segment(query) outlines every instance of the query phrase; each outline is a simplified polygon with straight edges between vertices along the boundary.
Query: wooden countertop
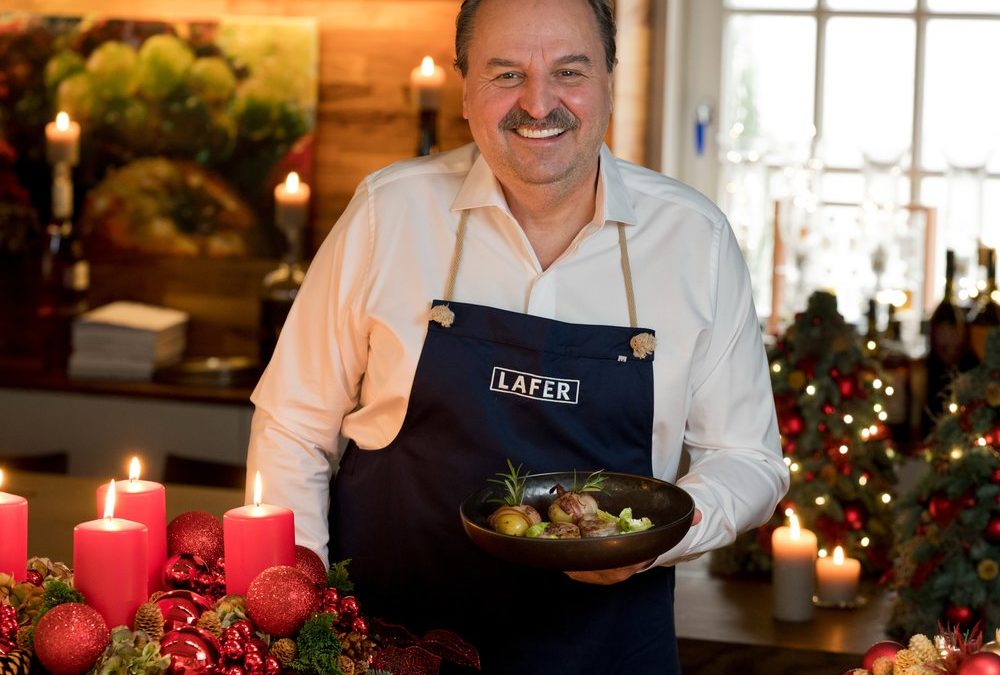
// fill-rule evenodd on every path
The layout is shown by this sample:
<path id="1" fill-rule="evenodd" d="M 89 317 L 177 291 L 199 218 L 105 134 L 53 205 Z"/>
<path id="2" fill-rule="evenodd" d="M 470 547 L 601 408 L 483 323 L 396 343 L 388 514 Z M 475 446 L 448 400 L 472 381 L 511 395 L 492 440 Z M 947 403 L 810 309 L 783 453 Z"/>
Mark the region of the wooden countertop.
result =
<path id="1" fill-rule="evenodd" d="M 102 480 L 92 478 L 14 471 L 5 472 L 2 490 L 25 497 L 28 501 L 29 535 L 28 556 L 40 556 L 72 566 L 72 530 L 77 524 L 97 518 L 96 491 Z M 183 512 L 195 510 L 206 511 L 220 517 L 226 510 L 243 505 L 243 490 L 167 484 L 166 489 L 167 515 L 168 521 Z"/>

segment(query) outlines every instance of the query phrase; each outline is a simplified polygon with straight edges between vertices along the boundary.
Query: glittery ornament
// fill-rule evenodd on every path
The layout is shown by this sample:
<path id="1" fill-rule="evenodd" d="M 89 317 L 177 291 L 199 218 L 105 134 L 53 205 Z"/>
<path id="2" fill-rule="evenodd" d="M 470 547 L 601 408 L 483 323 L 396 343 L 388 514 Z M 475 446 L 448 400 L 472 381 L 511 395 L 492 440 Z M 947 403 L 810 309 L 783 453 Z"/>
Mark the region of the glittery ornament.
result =
<path id="1" fill-rule="evenodd" d="M 356 616 L 352 622 L 351 627 L 352 631 L 364 636 L 368 636 L 369 628 L 366 619 L 360 616 Z"/>
<path id="2" fill-rule="evenodd" d="M 278 637 L 287 637 L 296 633 L 305 621 L 319 607 L 319 594 L 312 582 L 302 571 L 290 566 L 275 566 L 264 570 L 251 583 L 247 592 L 247 609 L 249 617 L 264 631 Z"/>
<path id="3" fill-rule="evenodd" d="M 1000 655 L 990 652 L 980 651 L 963 659 L 957 671 L 958 675 L 1000 675 Z"/>
<path id="4" fill-rule="evenodd" d="M 90 670 L 108 643 L 109 632 L 103 617 L 94 609 L 82 603 L 63 603 L 46 612 L 39 621 L 34 631 L 34 645 L 36 656 L 43 666 L 56 675 L 80 675 Z"/>
<path id="5" fill-rule="evenodd" d="M 339 606 L 339 591 L 335 588 L 326 588 L 321 591 L 320 597 L 321 601 L 320 610 L 324 612 L 333 613 L 337 613 Z"/>
<path id="6" fill-rule="evenodd" d="M 212 604 L 206 597 L 189 590 L 171 590 L 161 595 L 155 600 L 155 604 L 163 614 L 165 632 L 189 625 L 196 625 L 202 614 L 211 609 Z"/>
<path id="7" fill-rule="evenodd" d="M 264 671 L 265 675 L 279 675 L 282 670 L 282 665 L 276 657 L 269 655 L 264 658 Z"/>
<path id="8" fill-rule="evenodd" d="M 160 652 L 171 657 L 172 664 L 171 673 L 178 673 L 177 668 L 201 668 L 206 671 L 214 667 L 219 659 L 220 650 L 218 640 L 211 634 L 206 631 L 191 626 L 187 626 L 166 632 L 160 642 Z M 193 669 L 186 672 L 198 672 Z"/>
<path id="9" fill-rule="evenodd" d="M 326 587 L 327 577 L 327 570 L 320 557 L 310 549 L 300 545 L 296 545 L 295 550 L 296 556 L 295 567 L 304 573 L 317 587 L 322 588 Z"/>
<path id="10" fill-rule="evenodd" d="M 174 555 L 186 553 L 198 556 L 211 564 L 223 555 L 223 530 L 221 522 L 217 517 L 209 513 L 200 511 L 188 511 L 177 516 L 167 525 L 167 535 L 168 555 Z"/>
<path id="11" fill-rule="evenodd" d="M 15 648 L 17 644 L 17 635 L 19 628 L 17 616 L 17 611 L 12 605 L 4 603 L 0 603 L 0 655 L 5 654 Z"/>
<path id="12" fill-rule="evenodd" d="M 25 580 L 30 583 L 36 586 L 41 586 L 44 580 L 40 572 L 33 570 L 28 570 L 26 574 Z"/>

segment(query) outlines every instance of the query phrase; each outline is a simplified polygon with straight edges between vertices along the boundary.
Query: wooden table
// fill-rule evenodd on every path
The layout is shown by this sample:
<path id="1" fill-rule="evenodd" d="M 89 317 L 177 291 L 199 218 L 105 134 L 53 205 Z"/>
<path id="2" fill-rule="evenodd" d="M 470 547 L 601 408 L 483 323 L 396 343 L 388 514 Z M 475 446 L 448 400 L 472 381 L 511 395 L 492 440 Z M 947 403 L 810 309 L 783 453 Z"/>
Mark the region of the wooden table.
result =
<path id="1" fill-rule="evenodd" d="M 11 471 L 4 473 L 3 491 L 23 496 L 28 500 L 29 526 L 28 556 L 40 556 L 72 566 L 72 535 L 75 525 L 98 517 L 97 510 L 96 491 L 101 480 L 90 478 L 26 472 Z M 243 504 L 243 490 L 181 485 L 166 485 L 167 521 L 183 512 L 196 510 L 208 512 L 220 517 L 225 511 Z"/>
<path id="2" fill-rule="evenodd" d="M 861 591 L 869 600 L 864 606 L 854 609 L 816 609 L 812 621 L 800 623 L 779 622 L 772 617 L 772 587 L 768 579 L 724 578 L 708 574 L 708 557 L 679 565 L 677 571 L 675 614 L 681 657 L 685 675 L 740 673 L 804 675 L 811 673 L 836 675 L 860 666 L 860 657 L 873 643 L 885 639 L 884 629 L 891 610 L 892 597 L 879 588 L 865 586 Z"/>

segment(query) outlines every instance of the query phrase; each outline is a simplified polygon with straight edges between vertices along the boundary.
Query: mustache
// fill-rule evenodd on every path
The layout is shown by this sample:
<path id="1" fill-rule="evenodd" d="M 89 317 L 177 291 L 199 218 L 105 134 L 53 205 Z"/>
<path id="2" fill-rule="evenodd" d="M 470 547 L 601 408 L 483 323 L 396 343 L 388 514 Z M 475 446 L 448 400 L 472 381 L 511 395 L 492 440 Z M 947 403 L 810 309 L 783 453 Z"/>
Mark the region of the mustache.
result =
<path id="1" fill-rule="evenodd" d="M 558 106 L 541 119 L 535 118 L 520 107 L 513 108 L 500 120 L 499 127 L 504 130 L 510 130 L 521 127 L 536 129 L 556 128 L 575 129 L 579 124 L 579 120 L 563 106 Z"/>

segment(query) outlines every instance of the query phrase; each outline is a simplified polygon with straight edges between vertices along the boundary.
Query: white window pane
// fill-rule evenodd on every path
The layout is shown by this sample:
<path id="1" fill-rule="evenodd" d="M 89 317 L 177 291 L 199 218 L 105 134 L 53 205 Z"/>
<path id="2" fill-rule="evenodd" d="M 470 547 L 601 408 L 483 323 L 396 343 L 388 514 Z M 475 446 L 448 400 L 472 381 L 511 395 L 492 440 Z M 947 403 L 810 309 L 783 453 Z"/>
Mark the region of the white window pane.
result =
<path id="1" fill-rule="evenodd" d="M 907 19 L 835 17 L 828 21 L 822 137 L 828 166 L 860 167 L 865 155 L 883 162 L 905 161 L 911 144 L 914 66 L 915 56 L 915 21 Z"/>
<path id="2" fill-rule="evenodd" d="M 786 160 L 807 153 L 813 134 L 813 102 L 816 24 L 812 17 L 734 15 L 729 18 L 726 29 L 722 101 L 721 147 L 728 149 L 749 150 L 775 155 Z"/>
<path id="3" fill-rule="evenodd" d="M 993 13 L 1000 14 L 1000 0 L 927 0 L 927 6 L 930 11 L 937 12 L 960 13 L 979 13 L 988 14 Z"/>
<path id="4" fill-rule="evenodd" d="M 925 76 L 923 135 L 924 140 L 923 163 L 926 168 L 940 170 L 950 164 L 967 167 L 988 163 L 991 171 L 1000 170 L 1000 155 L 997 151 L 1000 140 L 1000 90 L 983 81 L 985 68 L 1000 61 L 1000 22 L 984 21 L 936 19 L 928 22 Z"/>
<path id="5" fill-rule="evenodd" d="M 738 9 L 812 9 L 816 7 L 816 0 L 726 0 L 724 6 L 729 8 Z"/>
<path id="6" fill-rule="evenodd" d="M 916 9 L 916 0 L 827 0 L 827 8 L 835 10 L 866 11 L 910 11 Z"/>
<path id="7" fill-rule="evenodd" d="M 823 176 L 821 193 L 823 201 L 830 203 L 861 204 L 866 190 L 863 176 L 859 173 L 828 172 Z"/>

